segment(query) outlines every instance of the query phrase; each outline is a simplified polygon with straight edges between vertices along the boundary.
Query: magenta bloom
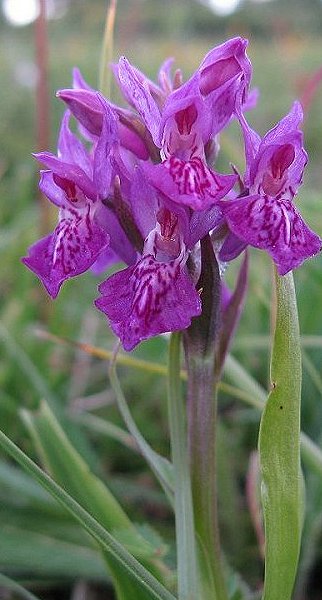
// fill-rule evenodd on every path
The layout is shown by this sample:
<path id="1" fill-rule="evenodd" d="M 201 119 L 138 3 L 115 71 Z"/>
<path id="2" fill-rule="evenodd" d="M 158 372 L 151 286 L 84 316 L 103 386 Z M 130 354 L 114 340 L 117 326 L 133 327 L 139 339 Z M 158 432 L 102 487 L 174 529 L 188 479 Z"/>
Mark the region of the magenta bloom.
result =
<path id="1" fill-rule="evenodd" d="M 241 114 L 240 118 L 244 136 L 247 166 L 244 180 L 245 191 L 239 198 L 223 203 L 223 211 L 230 229 L 241 242 L 242 249 L 246 243 L 269 252 L 277 266 L 279 274 L 283 275 L 300 265 L 304 260 L 315 255 L 321 248 L 322 241 L 306 224 L 293 203 L 293 199 L 302 181 L 304 168 L 307 161 L 307 155 L 303 147 L 303 136 L 299 128 L 302 118 L 302 110 L 300 104 L 296 101 L 288 115 L 261 139 L 248 125 Z M 229 244 L 228 239 L 222 250 L 221 255 L 224 259 Z"/>
<path id="2" fill-rule="evenodd" d="M 107 196 L 111 181 L 111 167 L 108 161 L 110 147 L 115 137 L 115 127 L 113 116 L 106 110 L 102 133 L 95 147 L 93 155 L 90 155 L 83 145 L 69 129 L 69 114 L 66 113 L 63 120 L 58 143 L 58 157 L 46 152 L 36 155 L 37 159 L 49 169 L 41 172 L 40 188 L 50 201 L 59 206 L 59 222 L 53 233 L 35 243 L 29 250 L 29 255 L 22 261 L 39 276 L 51 297 L 56 297 L 63 282 L 85 271 L 94 264 L 100 254 L 109 244 L 110 236 L 99 223 L 98 214 L 100 207 L 99 199 Z"/>
<path id="3" fill-rule="evenodd" d="M 95 305 L 106 314 L 110 321 L 113 331 L 121 340 L 125 350 L 132 350 L 140 341 L 165 332 L 185 329 L 190 325 L 192 317 L 199 315 L 201 311 L 201 300 L 187 272 L 182 266 L 182 259 L 178 258 L 166 263 L 155 260 L 154 256 L 147 254 L 134 267 L 130 267 L 113 275 L 98 287 L 102 297 L 95 301 Z"/>
<path id="4" fill-rule="evenodd" d="M 73 78 L 73 89 L 65 89 L 57 92 L 57 96 L 65 102 L 80 124 L 80 129 L 85 138 L 95 141 L 101 134 L 104 115 L 103 105 L 97 92 L 87 84 L 77 69 L 74 69 Z M 137 132 L 136 128 L 138 125 L 137 120 L 131 111 L 119 107 L 109 102 L 105 98 L 105 103 L 112 111 L 116 118 L 117 135 L 120 146 L 132 152 L 139 158 L 145 160 L 149 157 L 147 145 L 147 140 L 141 135 L 142 131 Z"/>
<path id="5" fill-rule="evenodd" d="M 185 264 L 189 254 L 187 246 L 190 240 L 189 215 L 186 209 L 164 201 L 154 191 L 145 179 L 144 174 L 137 169 L 134 174 L 131 192 L 131 203 L 136 222 L 145 240 L 142 254 L 134 265 L 111 276 L 99 286 L 101 297 L 95 301 L 96 307 L 106 314 L 116 335 L 120 338 L 126 350 L 130 350 L 141 341 L 157 334 L 184 329 L 190 325 L 191 319 L 201 313 L 201 300 Z M 194 229 L 197 236 L 201 233 L 200 225 L 196 225 Z"/>
<path id="6" fill-rule="evenodd" d="M 53 233 L 32 245 L 24 263 L 37 274 L 52 297 L 56 297 L 63 282 L 90 269 L 99 275 L 113 263 L 123 262 L 125 266 L 99 284 L 100 297 L 95 301 L 96 307 L 105 314 L 112 329 L 121 340 L 125 349 L 130 350 L 143 340 L 159 334 L 188 328 L 194 318 L 200 316 L 209 299 L 204 291 L 205 272 L 216 273 L 206 261 L 231 261 L 249 245 L 269 251 L 281 275 L 286 273 L 320 250 L 321 240 L 304 222 L 292 201 L 301 183 L 307 159 L 299 126 L 302 118 L 301 106 L 296 102 L 290 113 L 262 139 L 247 124 L 244 115 L 256 102 L 256 91 L 249 92 L 252 68 L 246 53 L 247 41 L 238 36 L 212 49 L 185 83 L 179 70 L 171 75 L 172 59 L 166 60 L 160 68 L 157 83 L 152 82 L 123 56 L 112 69 L 128 108 L 117 106 L 90 87 L 75 68 L 72 89 L 60 90 L 57 94 L 69 108 L 63 120 L 56 156 L 45 151 L 36 157 L 48 169 L 41 172 L 40 188 L 59 211 L 58 224 Z M 232 119 L 237 119 L 244 136 L 246 167 L 243 179 L 234 172 L 218 173 L 215 163 L 220 148 L 219 135 Z M 232 299 L 222 313 L 221 344 L 218 348 L 219 364 L 223 362 L 246 288 L 246 276 L 243 271 Z M 69 127 L 70 113 L 76 119 L 79 137 L 72 132 Z"/>
<path id="7" fill-rule="evenodd" d="M 163 157 L 174 155 L 187 159 L 197 156 L 205 157 L 205 145 L 225 127 L 235 112 L 237 95 L 241 98 L 242 103 L 246 102 L 252 72 L 251 64 L 246 54 L 247 41 L 241 38 L 234 38 L 210 51 L 206 56 L 193 76 L 169 96 L 164 108 L 162 121 L 163 149 Z"/>
<path id="8" fill-rule="evenodd" d="M 237 179 L 236 175 L 222 175 L 210 169 L 204 161 L 197 157 L 188 161 L 184 161 L 175 156 L 172 156 L 159 165 L 151 165 L 148 163 L 144 165 L 144 170 L 151 184 L 166 196 L 174 201 L 187 206 L 198 211 L 206 209 L 214 205 L 218 204 L 218 201 L 225 197 L 235 184 Z"/>

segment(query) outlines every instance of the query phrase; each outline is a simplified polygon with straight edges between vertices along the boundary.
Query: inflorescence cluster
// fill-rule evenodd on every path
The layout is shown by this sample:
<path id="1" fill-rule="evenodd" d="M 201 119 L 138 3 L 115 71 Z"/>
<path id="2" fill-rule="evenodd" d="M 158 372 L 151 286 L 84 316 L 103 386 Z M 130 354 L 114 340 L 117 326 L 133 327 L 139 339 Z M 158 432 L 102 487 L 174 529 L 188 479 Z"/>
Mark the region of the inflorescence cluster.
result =
<path id="1" fill-rule="evenodd" d="M 67 105 L 59 136 L 57 155 L 43 151 L 35 156 L 47 169 L 41 171 L 40 189 L 59 210 L 58 225 L 51 234 L 32 245 L 24 262 L 40 278 L 50 295 L 55 299 L 63 282 L 90 269 L 100 273 L 113 264 L 125 263 L 126 267 L 111 275 L 99 287 L 100 296 L 95 302 L 96 307 L 106 314 L 113 330 L 128 351 L 142 340 L 160 333 L 185 329 L 202 310 L 201 291 L 197 285 L 200 272 L 200 241 L 207 236 L 211 238 L 218 264 L 230 262 L 249 246 L 268 251 L 282 276 L 321 250 L 321 240 L 305 223 L 292 201 L 301 183 L 307 159 L 300 127 L 303 115 L 300 103 L 296 101 L 287 115 L 262 138 L 248 124 L 243 114 L 256 103 L 256 91 L 249 92 L 252 68 L 246 53 L 247 41 L 237 37 L 211 50 L 188 81 L 184 82 L 178 69 L 171 78 L 172 59 L 161 65 L 156 85 L 123 57 L 112 67 L 120 90 L 130 108 L 118 107 L 89 86 L 75 68 L 72 89 L 61 90 L 57 94 Z M 243 136 L 245 152 L 245 172 L 241 176 L 234 167 L 229 174 L 218 173 L 214 167 L 219 150 L 219 134 L 233 118 L 239 123 Z M 72 115 L 77 119 L 79 135 L 72 133 L 69 123 Z"/>

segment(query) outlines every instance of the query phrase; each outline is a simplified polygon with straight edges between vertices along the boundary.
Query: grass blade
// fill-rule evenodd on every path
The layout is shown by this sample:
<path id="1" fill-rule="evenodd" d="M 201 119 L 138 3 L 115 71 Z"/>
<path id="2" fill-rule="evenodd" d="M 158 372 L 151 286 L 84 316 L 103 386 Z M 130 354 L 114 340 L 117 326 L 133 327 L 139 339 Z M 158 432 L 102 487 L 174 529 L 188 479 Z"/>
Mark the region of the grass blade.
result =
<path id="1" fill-rule="evenodd" d="M 109 490 L 89 469 L 85 462 L 71 444 L 62 428 L 46 402 L 42 400 L 39 410 L 35 413 L 25 410 L 21 411 L 23 419 L 31 435 L 38 454 L 47 471 L 75 498 L 108 530 L 115 528 L 125 529 L 133 525 Z"/>
<path id="2" fill-rule="evenodd" d="M 121 535 L 121 541 L 128 539 L 126 547 L 138 560 L 142 560 L 147 568 L 163 581 L 164 571 L 163 565 L 154 555 L 154 550 L 139 533 L 108 488 L 89 469 L 86 463 L 73 447 L 48 405 L 43 400 L 38 411 L 34 414 L 23 410 L 22 414 L 34 441 L 38 453 L 47 469 L 59 484 L 88 511 L 103 527 L 117 538 Z M 119 599 L 131 600 L 134 593 L 135 584 L 120 568 L 111 557 L 105 556 Z M 141 592 L 142 600 L 146 600 L 146 596 Z"/>
<path id="3" fill-rule="evenodd" d="M 0 573 L 0 592 L 2 587 L 12 591 L 20 598 L 24 600 L 40 600 L 35 595 L 13 580 L 6 576 Z"/>
<path id="4" fill-rule="evenodd" d="M 175 600 L 175 597 L 148 571 L 110 534 L 84 509 L 66 492 L 52 479 L 44 472 L 0 430 L 0 444 L 4 451 L 9 455 L 34 477 L 34 479 L 56 499 L 86 530 L 99 544 L 118 564 L 122 565 L 127 572 L 140 587 L 143 594 L 149 593 L 151 600 Z"/>
<path id="5" fill-rule="evenodd" d="M 171 504 L 173 504 L 173 491 L 174 485 L 173 466 L 167 459 L 160 455 L 152 449 L 140 432 L 135 423 L 130 412 L 119 381 L 114 363 L 112 361 L 109 371 L 111 385 L 115 394 L 118 406 L 124 421 L 129 431 L 135 440 L 142 454 L 148 463 L 164 490 Z"/>

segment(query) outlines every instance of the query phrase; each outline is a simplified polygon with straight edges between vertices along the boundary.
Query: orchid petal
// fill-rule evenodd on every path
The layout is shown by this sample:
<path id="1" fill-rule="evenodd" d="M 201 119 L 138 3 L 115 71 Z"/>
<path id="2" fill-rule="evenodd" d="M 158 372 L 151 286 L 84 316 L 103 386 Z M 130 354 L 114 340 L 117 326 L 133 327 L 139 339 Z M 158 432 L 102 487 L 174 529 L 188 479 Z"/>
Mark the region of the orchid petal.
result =
<path id="1" fill-rule="evenodd" d="M 142 160 L 147 160 L 149 157 L 149 153 L 145 144 L 140 136 L 134 131 L 120 122 L 118 127 L 119 133 L 120 142 L 122 146 L 126 149 L 130 151 L 138 158 Z"/>
<path id="2" fill-rule="evenodd" d="M 85 89 L 64 89 L 58 91 L 56 95 L 65 102 L 72 113 L 75 117 L 90 133 L 98 136 L 101 132 L 103 117 L 102 105 L 100 101 L 97 92 Z"/>
<path id="3" fill-rule="evenodd" d="M 270 144 L 279 144 L 284 142 L 285 136 L 289 134 L 292 131 L 296 131 L 303 120 L 303 110 L 299 101 L 294 102 L 290 111 L 287 115 L 278 122 L 276 126 L 269 131 L 264 137 L 262 141 L 263 146 L 266 146 Z"/>
<path id="4" fill-rule="evenodd" d="M 204 210 L 215 204 L 226 195 L 233 186 L 237 179 L 236 175 L 223 175 L 211 170 L 198 158 L 193 159 L 190 161 L 183 161 L 176 157 L 172 156 L 160 165 L 156 165 L 148 170 L 148 178 L 150 183 L 175 202 L 186 205 L 196 210 Z"/>
<path id="5" fill-rule="evenodd" d="M 196 291 L 190 278 L 178 262 L 174 260 L 169 263 L 159 263 L 150 255 L 146 255 L 134 266 L 113 275 L 98 287 L 102 297 L 95 301 L 96 307 L 107 315 L 114 333 L 120 338 L 125 350 L 132 350 L 139 342 L 153 336 L 170 331 L 182 330 L 190 325 L 192 317 L 199 315 L 201 311 L 201 304 L 199 295 Z"/>
<path id="6" fill-rule="evenodd" d="M 237 37 L 229 40 L 209 51 L 203 60 L 199 68 L 201 89 L 206 88 L 202 93 L 207 94 L 223 85 L 228 81 L 235 78 L 238 71 L 244 78 L 246 87 L 248 87 L 251 77 L 252 69 L 251 64 L 246 54 L 246 49 L 249 42 L 245 39 Z"/>
<path id="7" fill-rule="evenodd" d="M 112 169 L 110 160 L 110 156 L 112 148 L 117 142 L 117 123 L 115 115 L 103 97 L 97 94 L 102 106 L 103 118 L 102 123 L 102 127 L 99 138 L 95 147 L 94 158 L 93 176 L 97 191 L 99 197 L 103 199 L 107 197 L 111 185 Z"/>
<path id="8" fill-rule="evenodd" d="M 273 198 L 256 195 L 238 199 L 229 203 L 225 210 L 225 214 L 229 228 L 238 238 L 255 247 L 266 250 L 272 257 L 277 266 L 279 274 L 283 275 L 300 265 L 304 260 L 315 255 L 321 248 L 322 241 L 305 223 L 292 202 L 288 200 L 281 200 L 277 201 Z"/>
<path id="9" fill-rule="evenodd" d="M 66 199 L 66 194 L 64 190 L 54 182 L 53 175 L 52 171 L 46 170 L 40 170 L 40 178 L 39 187 L 42 193 L 54 204 L 60 208 L 65 207 L 69 203 Z"/>
<path id="10" fill-rule="evenodd" d="M 166 159 L 172 155 L 176 155 L 179 158 L 187 160 L 197 156 L 204 158 L 204 144 L 209 140 L 211 128 L 211 115 L 209 111 L 205 111 L 204 103 L 199 96 L 187 95 L 180 88 L 170 95 L 163 111 L 161 127 L 162 135 L 162 147 L 161 156 Z"/>
<path id="11" fill-rule="evenodd" d="M 72 133 L 69 127 L 70 111 L 66 111 L 63 118 L 61 127 L 57 146 L 58 150 L 58 157 L 63 161 L 67 163 L 73 163 L 81 167 L 88 177 L 92 177 L 92 164 L 88 153 L 81 141 Z"/>
<path id="12" fill-rule="evenodd" d="M 72 75 L 73 73 L 73 79 L 72 77 L 73 84 L 73 88 L 76 89 L 84 89 L 90 91 L 94 91 L 94 90 L 86 81 L 78 68 L 73 68 Z"/>
<path id="13" fill-rule="evenodd" d="M 137 260 L 137 254 L 133 246 L 130 242 L 121 226 L 117 217 L 113 211 L 100 203 L 97 208 L 96 213 L 96 220 L 104 231 L 109 235 L 110 243 L 110 247 L 119 258 L 123 262 L 128 265 L 132 265 Z"/>
<path id="14" fill-rule="evenodd" d="M 239 256 L 243 250 L 247 247 L 247 243 L 231 232 L 229 232 L 225 239 L 223 244 L 219 252 L 219 258 L 221 262 L 229 262 Z"/>
<path id="15" fill-rule="evenodd" d="M 97 194 L 93 183 L 82 169 L 77 164 L 67 163 L 48 152 L 41 152 L 34 155 L 37 160 L 43 164 L 55 174 L 76 184 L 84 193 L 88 198 L 95 199 Z"/>
<path id="16" fill-rule="evenodd" d="M 253 169 L 254 162 L 261 143 L 261 139 L 257 132 L 250 127 L 243 114 L 239 110 L 238 114 L 238 118 L 241 126 L 244 139 L 245 153 L 246 163 L 246 167 L 244 179 L 245 185 L 251 185 L 252 181 L 251 172 Z"/>
<path id="17" fill-rule="evenodd" d="M 119 78 L 122 88 L 130 98 L 132 103 L 141 116 L 146 126 L 151 133 L 154 143 L 158 146 L 160 146 L 160 127 L 161 117 L 159 109 L 149 89 L 148 83 L 141 82 L 135 70 L 130 64 L 125 57 L 122 57 L 119 62 L 119 67 L 118 72 Z"/>
<path id="18" fill-rule="evenodd" d="M 28 256 L 23 259 L 24 264 L 37 274 L 51 296 L 56 297 L 63 282 L 68 279 L 84 272 L 95 262 L 103 249 L 108 245 L 109 237 L 95 221 L 89 207 L 82 210 L 69 208 L 60 210 L 60 222 L 52 234 L 40 240 L 30 247 Z"/>
<path id="19" fill-rule="evenodd" d="M 148 181 L 147 174 L 145 169 L 138 166 L 134 169 L 131 185 L 131 207 L 133 216 L 138 227 L 141 232 L 144 239 L 148 236 L 149 232 L 155 227 L 157 212 L 159 208 L 159 204 L 155 188 L 150 185 Z M 153 166 L 148 164 L 147 167 L 148 173 Z"/>
<path id="20" fill-rule="evenodd" d="M 119 262 L 120 262 L 120 259 L 110 247 L 108 247 L 103 249 L 103 250 L 99 255 L 94 263 L 90 268 L 91 272 L 95 275 L 100 275 L 105 272 L 109 268 Z"/>
<path id="21" fill-rule="evenodd" d="M 161 64 L 158 75 L 158 79 L 161 89 L 167 94 L 172 91 L 171 73 L 171 69 L 174 62 L 174 58 L 173 57 L 169 57 Z"/>
<path id="22" fill-rule="evenodd" d="M 223 212 L 217 204 L 205 210 L 197 211 L 193 211 L 190 220 L 189 228 L 190 230 L 189 241 L 186 241 L 187 247 L 191 248 L 208 233 L 224 224 L 224 219 Z"/>

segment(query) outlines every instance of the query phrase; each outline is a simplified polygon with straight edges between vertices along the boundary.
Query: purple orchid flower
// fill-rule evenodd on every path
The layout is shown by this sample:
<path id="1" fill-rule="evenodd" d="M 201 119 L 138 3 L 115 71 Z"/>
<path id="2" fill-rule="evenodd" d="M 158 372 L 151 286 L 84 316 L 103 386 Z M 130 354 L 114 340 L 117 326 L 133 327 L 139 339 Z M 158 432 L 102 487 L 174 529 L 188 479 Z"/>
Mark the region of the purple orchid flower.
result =
<path id="1" fill-rule="evenodd" d="M 165 203 L 144 178 L 144 173 L 136 169 L 133 179 L 131 204 L 141 232 L 146 236 L 142 254 L 135 264 L 111 276 L 99 286 L 100 297 L 95 302 L 96 307 L 106 314 L 114 332 L 121 340 L 125 350 L 131 350 L 141 341 L 161 333 L 185 329 L 190 325 L 191 319 L 201 313 L 201 300 L 194 283 L 185 265 L 189 254 L 186 241 L 189 237 L 189 216 L 186 209 L 171 203 Z"/>
<path id="2" fill-rule="evenodd" d="M 84 79 L 78 69 L 73 69 L 73 88 L 60 90 L 56 94 L 58 98 L 62 99 L 79 122 L 80 130 L 83 136 L 91 141 L 95 141 L 101 134 L 104 115 L 104 111 L 97 91 L 90 87 Z M 117 117 L 118 140 L 121 147 L 131 151 L 135 156 L 142 160 L 146 160 L 149 156 L 147 145 L 149 136 L 142 130 L 142 126 L 131 111 L 118 107 L 105 99 L 105 102 Z"/>
<path id="3" fill-rule="evenodd" d="M 216 203 L 230 191 L 238 178 L 234 175 L 222 175 L 209 168 L 206 163 L 205 147 L 232 116 L 236 108 L 237 91 L 246 99 L 251 73 L 250 64 L 245 52 L 247 43 L 239 37 L 210 52 L 190 80 L 169 94 L 162 110 L 154 98 L 150 86 L 125 58 L 120 59 L 117 74 L 124 95 L 137 110 L 146 127 L 150 132 L 155 145 L 160 148 L 161 166 L 152 166 L 147 162 L 145 168 L 151 182 L 161 191 L 171 198 L 187 205 L 196 210 L 203 210 Z M 226 96 L 230 99 L 228 104 Z"/>
<path id="4" fill-rule="evenodd" d="M 204 146 L 217 134 L 224 128 L 234 114 L 236 107 L 236 99 L 240 98 L 243 105 L 248 99 L 248 92 L 252 71 L 250 62 L 246 54 L 247 41 L 241 38 L 235 38 L 211 50 L 206 56 L 192 77 L 169 96 L 165 105 L 162 117 L 162 157 L 166 158 L 174 154 L 179 157 L 188 160 L 196 156 L 204 157 Z"/>
<path id="5" fill-rule="evenodd" d="M 241 38 L 235 38 L 215 48 L 208 53 L 195 73 L 183 86 L 178 70 L 172 83 L 170 76 L 171 59 L 165 62 L 159 73 L 160 87 L 147 78 L 123 56 L 113 69 L 125 100 L 137 111 L 141 121 L 141 128 L 134 113 L 113 105 L 113 109 L 119 114 L 121 126 L 126 128 L 120 132 L 121 144 L 134 151 L 139 158 L 148 158 L 144 155 L 148 150 L 155 161 L 157 147 L 160 153 L 159 159 L 164 160 L 174 155 L 186 161 L 196 157 L 205 158 L 204 148 L 212 139 L 228 122 L 235 112 L 237 95 L 241 96 L 242 102 L 252 105 L 253 100 L 248 99 L 248 91 L 251 75 L 251 65 L 246 53 L 247 41 Z M 74 90 L 60 90 L 57 95 L 64 100 L 75 116 L 90 133 L 99 135 L 102 118 L 102 108 L 93 96 L 94 91 L 90 89 L 77 70 L 74 75 Z M 141 145 L 136 137 L 140 139 Z"/>
<path id="6" fill-rule="evenodd" d="M 178 75 L 172 83 L 170 76 L 170 60 L 164 64 L 159 73 L 160 86 L 155 85 L 123 56 L 113 70 L 125 98 L 138 114 L 112 106 L 119 118 L 118 132 L 121 146 L 134 153 L 137 159 L 146 161 L 146 168 L 150 182 L 171 199 L 184 204 L 195 210 L 205 210 L 226 196 L 236 182 L 236 175 L 223 175 L 209 168 L 206 159 L 212 158 L 217 148 L 215 137 L 231 118 L 236 110 L 236 98 L 242 97 L 242 102 L 246 101 L 251 75 L 251 66 L 246 53 L 247 40 L 235 38 L 214 49 L 208 53 L 195 73 L 187 82 L 175 89 L 179 81 Z M 74 90 L 62 90 L 58 94 L 67 104 L 75 116 L 92 135 L 99 135 L 102 121 L 102 107 L 77 70 L 74 74 Z M 147 160 L 149 154 L 154 164 Z M 164 161 L 158 166 L 154 163 Z"/>
<path id="7" fill-rule="evenodd" d="M 95 302 L 96 307 L 104 313 L 126 350 L 131 350 L 141 341 L 158 334 L 188 328 L 194 318 L 201 315 L 205 299 L 199 283 L 209 268 L 209 260 L 230 261 L 249 245 L 269 251 L 281 275 L 286 273 L 320 250 L 322 241 L 304 222 L 294 205 L 293 200 L 301 183 L 307 159 L 299 126 L 302 119 L 301 106 L 296 102 L 289 114 L 261 139 L 247 124 L 243 113 L 254 105 L 257 93 L 249 93 L 252 68 L 246 53 L 247 41 L 237 37 L 211 50 L 188 81 L 183 84 L 180 70 L 171 77 L 172 59 L 168 59 L 161 67 L 156 85 L 123 57 L 112 69 L 129 108 L 122 108 L 111 103 L 88 85 L 78 70 L 74 70 L 73 89 L 62 90 L 57 94 L 76 118 L 81 136 L 86 140 L 86 146 L 69 130 L 69 111 L 64 118 L 58 144 L 58 156 L 45 152 L 36 156 L 48 169 L 41 174 L 40 188 L 59 209 L 59 222 L 54 232 L 31 247 L 24 263 L 39 276 L 51 296 L 55 298 L 64 281 L 89 269 L 97 273 L 119 260 L 126 264 L 125 268 L 107 278 L 99 287 L 100 296 Z M 243 179 L 236 174 L 220 174 L 212 168 L 219 149 L 218 137 L 223 128 L 236 116 L 243 131 L 247 167 Z M 245 262 L 236 291 L 222 314 L 221 342 L 218 347 L 218 365 L 222 366 L 239 313 L 246 287 Z M 241 188 L 239 196 L 233 189 L 238 180 Z"/>
<path id="8" fill-rule="evenodd" d="M 184 267 L 185 258 L 182 254 L 168 262 L 157 261 L 153 254 L 145 254 L 135 265 L 113 275 L 99 286 L 99 291 L 103 296 L 95 301 L 96 307 L 107 315 L 114 333 L 120 338 L 125 350 L 131 350 L 141 341 L 162 333 L 185 329 L 190 325 L 192 317 L 199 315 L 201 311 L 201 305 L 200 298 L 193 283 Z"/>
<path id="9" fill-rule="evenodd" d="M 188 159 L 194 156 L 203 156 L 203 146 L 228 123 L 236 108 L 236 101 L 237 93 L 242 98 L 242 102 L 246 102 L 251 75 L 251 64 L 246 54 L 247 41 L 241 38 L 235 38 L 215 48 L 208 53 L 195 73 L 188 81 L 169 94 L 163 108 L 155 101 L 153 91 L 148 80 L 131 65 L 126 58 L 122 57 L 119 62 L 117 73 L 118 80 L 124 96 L 140 115 L 146 127 L 151 133 L 155 145 L 161 148 L 161 155 L 162 159 L 174 154 L 178 155 L 178 150 L 188 150 Z"/>
<path id="10" fill-rule="evenodd" d="M 189 161 L 185 161 L 173 156 L 157 166 L 146 163 L 143 167 L 149 181 L 152 185 L 166 196 L 179 204 L 185 205 L 195 210 L 205 210 L 216 204 L 227 195 L 234 185 L 237 179 L 236 175 L 227 175 L 221 174 L 211 169 L 199 158 L 195 158 Z"/>
<path id="11" fill-rule="evenodd" d="M 64 281 L 85 271 L 93 265 L 103 251 L 109 246 L 110 235 L 101 224 L 98 215 L 101 205 L 98 200 L 106 197 L 110 188 L 112 171 L 109 165 L 109 154 L 112 146 L 116 139 L 116 134 L 114 118 L 108 107 L 104 104 L 105 117 L 101 135 L 94 149 L 93 155 L 90 155 L 83 145 L 69 129 L 69 112 L 66 113 L 63 120 L 58 143 L 58 157 L 46 152 L 36 155 L 37 159 L 49 168 L 41 173 L 40 190 L 59 208 L 59 222 L 53 233 L 35 243 L 29 250 L 29 255 L 23 259 L 24 263 L 39 276 L 50 295 L 55 299 Z"/>
<path id="12" fill-rule="evenodd" d="M 234 200 L 221 203 L 228 226 L 234 236 L 232 241 L 228 237 L 222 248 L 220 256 L 223 261 L 237 255 L 248 244 L 267 251 L 276 263 L 279 274 L 283 275 L 300 265 L 306 259 L 315 255 L 321 248 L 322 241 L 306 224 L 292 202 L 302 181 L 304 168 L 308 158 L 303 147 L 303 136 L 299 128 L 303 116 L 300 104 L 296 102 L 287 116 L 283 119 L 261 139 L 249 126 L 241 113 L 239 116 L 244 136 L 246 157 L 245 190 L 240 196 Z"/>
<path id="13" fill-rule="evenodd" d="M 176 71 L 173 81 L 171 77 L 171 69 L 174 59 L 171 57 L 165 60 L 161 65 L 158 74 L 158 85 L 148 78 L 147 78 L 145 74 L 135 67 L 131 66 L 132 73 L 136 80 L 142 84 L 149 92 L 160 109 L 161 110 L 165 102 L 168 95 L 175 89 L 176 85 L 180 85 L 182 82 L 182 76 L 180 71 Z M 119 72 L 120 66 L 124 60 L 129 64 L 127 60 L 121 57 L 119 64 L 112 64 L 112 69 L 117 82 L 128 104 L 135 108 L 136 108 L 136 103 L 128 89 L 129 87 L 126 82 L 124 86 L 124 77 Z"/>

